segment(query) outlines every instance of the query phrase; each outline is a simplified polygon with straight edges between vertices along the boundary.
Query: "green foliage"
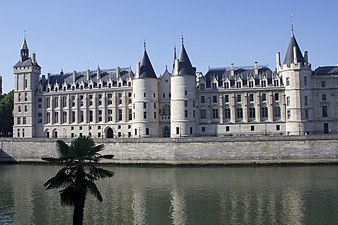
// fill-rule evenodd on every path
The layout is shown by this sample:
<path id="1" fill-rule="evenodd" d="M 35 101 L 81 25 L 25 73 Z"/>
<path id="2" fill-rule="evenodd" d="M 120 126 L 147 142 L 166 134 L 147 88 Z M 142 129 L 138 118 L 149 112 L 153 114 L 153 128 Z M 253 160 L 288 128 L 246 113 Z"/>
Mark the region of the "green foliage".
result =
<path id="1" fill-rule="evenodd" d="M 14 103 L 14 91 L 11 91 L 11 92 L 0 95 L 0 136 L 7 136 L 10 134 L 12 134 L 13 128 L 13 115 L 12 115 Z"/>
<path id="2" fill-rule="evenodd" d="M 54 163 L 63 165 L 64 167 L 58 171 L 56 175 L 45 182 L 44 186 L 46 190 L 57 188 L 63 188 L 60 192 L 60 196 L 61 204 L 67 206 L 74 206 L 73 224 L 82 224 L 83 214 L 83 209 L 87 193 L 91 194 L 101 202 L 103 201 L 101 194 L 94 182 L 99 179 L 109 178 L 113 176 L 114 172 L 102 168 L 98 168 L 96 163 L 100 161 L 101 158 L 112 159 L 114 155 L 102 155 L 98 153 L 104 149 L 104 145 L 95 145 L 94 141 L 89 137 L 79 137 L 70 143 L 72 144 L 68 146 L 64 141 L 58 140 L 56 144 L 59 155 L 59 158 L 41 158 L 44 160 Z"/>

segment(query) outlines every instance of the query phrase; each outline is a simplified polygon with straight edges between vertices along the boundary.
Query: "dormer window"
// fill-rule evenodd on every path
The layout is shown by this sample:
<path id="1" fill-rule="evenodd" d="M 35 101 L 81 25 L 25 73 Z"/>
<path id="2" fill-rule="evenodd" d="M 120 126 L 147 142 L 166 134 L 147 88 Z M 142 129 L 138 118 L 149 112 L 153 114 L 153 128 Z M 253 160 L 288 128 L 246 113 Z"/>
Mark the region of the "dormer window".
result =
<path id="1" fill-rule="evenodd" d="M 252 80 L 249 81 L 249 86 L 250 88 L 254 87 L 254 81 Z"/>
<path id="2" fill-rule="evenodd" d="M 212 88 L 213 90 L 217 89 L 217 83 L 212 83 Z"/>
<path id="3" fill-rule="evenodd" d="M 261 87 L 266 87 L 266 80 L 262 80 L 261 83 Z"/>
<path id="4" fill-rule="evenodd" d="M 277 87 L 279 86 L 279 80 L 275 79 L 277 80 L 274 80 L 274 86 Z"/>
<path id="5" fill-rule="evenodd" d="M 238 88 L 242 88 L 240 87 L 242 86 L 240 81 L 237 81 L 236 83 L 236 87 Z"/>
<path id="6" fill-rule="evenodd" d="M 227 89 L 229 89 L 229 85 L 230 87 L 229 82 L 225 82 L 224 84 L 224 88 Z"/>
<path id="7" fill-rule="evenodd" d="M 205 90 L 205 84 L 203 83 L 200 84 L 200 89 L 203 90 Z"/>

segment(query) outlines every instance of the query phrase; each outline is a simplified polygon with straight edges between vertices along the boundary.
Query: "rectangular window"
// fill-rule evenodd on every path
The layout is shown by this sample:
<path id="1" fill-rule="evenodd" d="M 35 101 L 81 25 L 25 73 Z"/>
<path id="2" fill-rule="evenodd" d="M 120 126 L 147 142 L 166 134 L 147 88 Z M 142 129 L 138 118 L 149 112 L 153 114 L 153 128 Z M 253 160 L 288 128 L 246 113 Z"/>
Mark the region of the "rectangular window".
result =
<path id="1" fill-rule="evenodd" d="M 67 106 L 67 98 L 68 97 L 64 96 L 62 98 L 62 106 L 65 107 Z"/>
<path id="2" fill-rule="evenodd" d="M 154 109 L 156 109 L 156 103 L 154 103 Z"/>
<path id="3" fill-rule="evenodd" d="M 322 116 L 324 117 L 328 117 L 328 107 L 326 106 L 322 106 Z"/>
<path id="4" fill-rule="evenodd" d="M 224 101 L 227 102 L 229 102 L 229 95 L 225 95 L 224 97 Z"/>
<path id="5" fill-rule="evenodd" d="M 260 96 L 262 97 L 262 101 L 266 101 L 266 94 L 264 93 Z"/>
<path id="6" fill-rule="evenodd" d="M 50 98 L 48 98 L 50 97 L 46 98 L 46 108 L 50 108 Z"/>
<path id="7" fill-rule="evenodd" d="M 306 108 L 305 113 L 305 119 L 308 119 L 308 110 Z"/>
<path id="8" fill-rule="evenodd" d="M 321 87 L 326 87 L 326 82 L 325 81 L 321 81 Z"/>
<path id="9" fill-rule="evenodd" d="M 249 110 L 249 117 L 251 118 L 255 118 L 255 108 L 251 107 Z"/>
<path id="10" fill-rule="evenodd" d="M 55 107 L 56 109 L 59 105 L 58 102 L 59 104 L 58 99 L 59 101 L 58 97 L 55 97 L 54 99 L 55 105 L 54 103 Z"/>
<path id="11" fill-rule="evenodd" d="M 184 102 L 185 107 L 188 107 L 188 103 L 189 102 L 185 101 Z"/>
<path id="12" fill-rule="evenodd" d="M 226 132 L 229 132 L 230 131 L 230 127 L 228 126 L 226 126 Z"/>
<path id="13" fill-rule="evenodd" d="M 185 110 L 185 118 L 189 117 L 188 116 L 188 110 Z"/>
<path id="14" fill-rule="evenodd" d="M 241 82 L 236 82 L 236 86 L 237 88 L 241 88 Z"/>
<path id="15" fill-rule="evenodd" d="M 274 96 L 275 101 L 279 101 L 279 93 L 275 93 Z"/>
<path id="16" fill-rule="evenodd" d="M 118 112 L 118 120 L 121 121 L 122 121 L 122 117 L 123 119 L 122 115 L 123 117 L 122 110 L 123 109 L 119 109 Z"/>
<path id="17" fill-rule="evenodd" d="M 187 95 L 187 91 L 185 89 L 185 95 Z"/>
<path id="18" fill-rule="evenodd" d="M 290 96 L 287 96 L 287 106 L 290 106 Z"/>
<path id="19" fill-rule="evenodd" d="M 251 131 L 254 131 L 255 129 L 255 127 L 253 126 L 251 126 Z"/>
<path id="20" fill-rule="evenodd" d="M 176 134 L 179 134 L 180 129 L 178 128 L 180 127 L 176 127 Z"/>
<path id="21" fill-rule="evenodd" d="M 67 123 L 67 112 L 63 112 L 62 121 L 62 123 Z"/>
<path id="22" fill-rule="evenodd" d="M 225 108 L 224 111 L 224 115 L 225 119 L 230 119 L 231 117 L 231 112 L 230 108 Z"/>
<path id="23" fill-rule="evenodd" d="M 201 109 L 200 112 L 200 119 L 206 119 L 206 109 Z"/>
<path id="24" fill-rule="evenodd" d="M 46 123 L 50 123 L 51 119 L 50 121 L 50 112 L 47 112 L 46 117 Z"/>
<path id="25" fill-rule="evenodd" d="M 213 119 L 218 119 L 218 109 L 213 109 Z"/>
<path id="26" fill-rule="evenodd" d="M 266 87 L 266 80 L 262 80 L 261 82 L 261 86 L 264 87 Z"/>
<path id="27" fill-rule="evenodd" d="M 286 86 L 290 86 L 290 78 L 288 77 L 286 77 Z"/>
<path id="28" fill-rule="evenodd" d="M 143 116 L 144 114 L 144 119 L 147 119 L 147 112 L 144 112 Z"/>
<path id="29" fill-rule="evenodd" d="M 217 103 L 217 96 L 215 94 L 213 97 L 213 103 Z"/>
<path id="30" fill-rule="evenodd" d="M 326 94 L 322 94 L 322 99 L 323 101 L 327 100 L 327 95 Z"/>
<path id="31" fill-rule="evenodd" d="M 249 98 L 250 102 L 253 102 L 254 100 L 254 94 L 249 94 Z"/>
<path id="32" fill-rule="evenodd" d="M 291 117 L 291 111 L 289 110 L 287 110 L 287 119 L 290 119 Z"/>
<path id="33" fill-rule="evenodd" d="M 230 85 L 229 86 L 229 82 L 225 82 L 224 85 L 225 89 L 229 89 Z"/>
<path id="34" fill-rule="evenodd" d="M 275 87 L 279 86 L 279 80 L 274 80 L 274 85 Z"/>
<path id="35" fill-rule="evenodd" d="M 157 115 L 155 111 L 154 113 L 154 119 L 158 118 L 157 117 Z"/>
<path id="36" fill-rule="evenodd" d="M 92 122 L 93 122 L 93 112 L 91 109 L 89 112 L 89 121 Z"/>
<path id="37" fill-rule="evenodd" d="M 55 123 L 59 123 L 59 113 L 58 112 L 54 112 L 54 119 Z"/>
<path id="38" fill-rule="evenodd" d="M 217 83 L 212 83 L 212 89 L 215 90 L 217 89 Z"/>
<path id="39" fill-rule="evenodd" d="M 237 118 L 242 119 L 243 117 L 243 109 L 241 108 L 237 108 Z"/>
<path id="40" fill-rule="evenodd" d="M 20 125 L 21 123 L 21 118 L 19 117 L 17 117 L 17 124 Z M 47 114 L 48 114 L 48 113 L 47 112 Z"/>
<path id="41" fill-rule="evenodd" d="M 281 117 L 281 111 L 280 107 L 275 107 L 274 110 L 274 117 L 277 118 Z"/>
<path id="42" fill-rule="evenodd" d="M 149 135 L 149 128 L 146 128 L 146 135 Z"/>
<path id="43" fill-rule="evenodd" d="M 307 86 L 307 77 L 305 75 L 304 80 L 304 85 Z"/>
<path id="44" fill-rule="evenodd" d="M 147 107 L 147 103 L 144 102 L 143 104 L 143 108 L 146 109 Z"/>
<path id="45" fill-rule="evenodd" d="M 72 111 L 72 121 L 70 122 L 75 123 L 76 118 L 75 113 L 75 111 Z"/>
<path id="46" fill-rule="evenodd" d="M 254 85 L 254 82 L 253 81 L 249 81 L 249 86 L 251 89 Z"/>
<path id="47" fill-rule="evenodd" d="M 201 103 L 205 103 L 205 96 L 201 96 Z"/>
<path id="48" fill-rule="evenodd" d="M 280 125 L 276 125 L 276 131 L 279 131 L 280 129 Z"/>
<path id="49" fill-rule="evenodd" d="M 304 105 L 307 106 L 308 104 L 308 96 L 304 96 Z"/>
<path id="50" fill-rule="evenodd" d="M 83 122 L 84 122 L 84 111 L 80 111 L 80 123 Z"/>
<path id="51" fill-rule="evenodd" d="M 132 109 L 128 109 L 128 119 L 129 121 L 132 120 Z"/>
<path id="52" fill-rule="evenodd" d="M 265 118 L 268 117 L 268 108 L 266 107 L 262 107 L 261 110 L 261 117 L 264 117 L 262 118 L 266 117 Z"/>
<path id="53" fill-rule="evenodd" d="M 239 94 L 237 94 L 237 102 L 241 102 L 241 95 Z"/>
<path id="54" fill-rule="evenodd" d="M 205 132 L 205 127 L 202 127 L 201 130 L 201 132 Z"/>

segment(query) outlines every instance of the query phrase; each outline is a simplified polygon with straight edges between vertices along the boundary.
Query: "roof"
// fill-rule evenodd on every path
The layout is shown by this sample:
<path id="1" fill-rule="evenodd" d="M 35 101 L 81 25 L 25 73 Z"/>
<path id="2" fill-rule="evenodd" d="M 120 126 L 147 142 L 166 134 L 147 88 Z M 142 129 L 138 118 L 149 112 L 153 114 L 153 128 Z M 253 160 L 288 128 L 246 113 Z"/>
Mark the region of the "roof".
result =
<path id="1" fill-rule="evenodd" d="M 260 77 L 265 76 L 267 77 L 268 83 L 269 84 L 273 83 L 272 82 L 272 78 L 273 72 L 267 67 L 262 67 L 258 69 L 258 74 L 255 75 L 255 69 L 252 67 L 248 67 L 238 68 L 234 70 L 234 75 L 231 75 L 231 70 L 226 68 L 213 68 L 209 69 L 209 70 L 204 77 L 205 77 L 206 85 L 207 88 L 209 88 L 213 85 L 211 85 L 213 78 L 216 78 L 218 81 L 218 86 L 222 87 L 225 79 L 229 79 L 231 84 L 231 86 L 235 84 L 235 79 L 236 81 L 239 76 L 243 81 L 244 85 L 246 85 L 247 81 L 250 77 L 253 77 L 257 86 L 259 83 Z"/>
<path id="2" fill-rule="evenodd" d="M 319 67 L 313 71 L 313 75 L 338 75 L 338 66 L 322 66 L 324 67 Z"/>
<path id="3" fill-rule="evenodd" d="M 301 62 L 304 63 L 305 61 L 302 54 L 298 44 L 294 35 L 295 34 L 292 34 L 288 47 L 285 57 L 283 65 L 284 64 L 285 64 L 289 66 L 294 62 L 294 53 L 293 48 L 296 47 L 297 62 Z"/>
<path id="4" fill-rule="evenodd" d="M 28 46 L 26 40 L 26 38 L 24 38 L 21 49 L 27 49 L 28 51 Z"/>
<path id="5" fill-rule="evenodd" d="M 40 68 L 41 68 L 36 61 L 34 64 L 31 58 L 26 59 L 28 60 L 22 61 L 21 60 L 13 66 L 15 67 L 13 68 L 20 67 L 25 67 L 32 66 L 36 66 Z"/>
<path id="6" fill-rule="evenodd" d="M 151 63 L 146 50 L 144 50 L 144 52 L 140 67 L 139 74 L 139 78 L 157 78 L 157 77 Z"/>
<path id="7" fill-rule="evenodd" d="M 178 68 L 179 75 L 194 75 L 195 77 L 196 69 L 196 68 L 192 66 L 192 65 L 189 58 L 184 46 L 182 42 L 182 48 L 180 53 L 179 62 L 179 70 Z"/>
<path id="8" fill-rule="evenodd" d="M 118 81 L 122 79 L 123 85 L 127 85 L 127 80 L 134 77 L 134 75 L 130 68 L 121 68 L 118 75 L 117 73 L 117 69 L 100 70 L 100 82 L 101 80 L 104 88 L 109 83 L 111 80 L 112 86 L 117 86 Z M 46 90 L 46 85 L 50 84 L 53 90 L 54 85 L 59 84 L 60 86 L 64 84 L 70 86 L 74 83 L 73 77 L 73 73 L 67 73 L 63 74 L 62 72 L 59 74 L 54 74 L 49 76 L 49 80 L 47 79 L 41 79 L 40 84 L 44 87 L 41 89 Z M 90 82 L 93 82 L 94 86 L 99 82 L 97 75 L 97 71 L 89 71 L 89 81 L 87 78 L 87 71 L 79 72 L 76 73 L 75 85 L 79 85 L 83 82 L 85 84 L 86 88 Z"/>

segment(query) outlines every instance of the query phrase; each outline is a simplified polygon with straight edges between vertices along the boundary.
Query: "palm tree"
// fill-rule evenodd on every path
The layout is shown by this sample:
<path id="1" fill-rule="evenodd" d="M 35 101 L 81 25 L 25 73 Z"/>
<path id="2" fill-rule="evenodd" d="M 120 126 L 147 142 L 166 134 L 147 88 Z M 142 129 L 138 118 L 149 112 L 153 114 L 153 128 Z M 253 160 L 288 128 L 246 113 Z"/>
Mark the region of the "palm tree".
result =
<path id="1" fill-rule="evenodd" d="M 63 165 L 64 167 L 58 171 L 56 175 L 44 183 L 45 189 L 63 188 L 60 192 L 61 205 L 68 206 L 74 206 L 73 219 L 73 225 L 82 225 L 84 208 L 87 191 L 93 195 L 101 202 L 103 201 L 102 197 L 94 181 L 99 179 L 112 177 L 115 172 L 96 167 L 96 164 L 102 159 L 112 159 L 114 155 L 101 155 L 99 152 L 103 150 L 105 146 L 103 144 L 95 146 L 94 140 L 89 137 L 79 137 L 72 141 L 70 146 L 61 140 L 57 140 L 57 150 L 59 154 L 59 158 L 41 158 L 44 160 Z"/>

